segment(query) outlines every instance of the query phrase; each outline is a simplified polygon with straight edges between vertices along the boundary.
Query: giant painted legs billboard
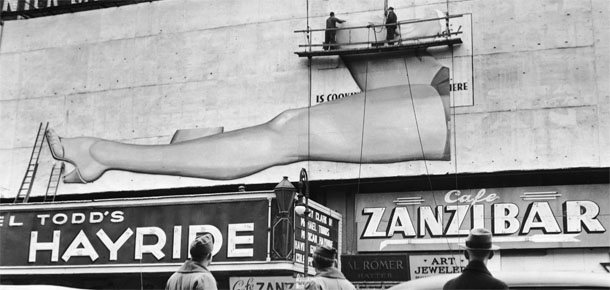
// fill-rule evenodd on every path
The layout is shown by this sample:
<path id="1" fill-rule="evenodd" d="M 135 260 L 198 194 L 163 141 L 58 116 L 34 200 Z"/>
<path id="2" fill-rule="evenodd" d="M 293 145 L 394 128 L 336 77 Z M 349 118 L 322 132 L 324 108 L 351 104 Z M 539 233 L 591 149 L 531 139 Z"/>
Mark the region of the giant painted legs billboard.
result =
<path id="1" fill-rule="evenodd" d="M 243 179 L 252 182 L 268 182 L 279 175 L 270 173 L 289 171 L 300 162 L 308 162 L 307 168 L 318 179 L 333 179 L 396 176 L 409 174 L 404 165 L 411 161 L 449 161 L 451 157 L 450 135 L 451 71 L 453 62 L 445 58 L 452 53 L 453 48 L 446 48 L 441 52 L 424 50 L 355 56 L 336 57 L 332 60 L 341 63 L 339 69 L 322 71 L 318 60 L 314 60 L 315 78 L 327 77 L 329 72 L 342 79 L 328 88 L 329 82 L 311 80 L 313 91 L 309 97 L 322 100 L 310 106 L 296 107 L 290 104 L 266 122 L 241 122 L 237 128 L 227 132 L 221 127 L 208 130 L 180 130 L 172 142 L 143 145 L 95 137 L 78 137 L 85 133 L 76 132 L 67 134 L 65 129 L 50 130 L 47 134 L 53 158 L 71 163 L 74 167 L 64 178 L 65 183 L 90 183 L 104 177 L 108 171 L 129 172 L 199 178 L 193 185 L 219 184 L 215 181 Z M 327 92 L 348 90 L 354 93 L 347 97 L 329 100 Z M 122 183 L 133 183 L 135 188 L 147 187 L 139 181 L 115 174 Z M 405 27 L 405 36 L 422 35 L 422 31 Z M 169 179 L 161 186 L 172 186 L 172 182 L 181 184 L 186 179 Z M 443 27 L 434 20 L 434 33 L 440 33 Z M 82 190 L 107 190 L 102 181 L 101 188 L 95 189 L 96 184 Z M 318 87 L 323 82 L 328 90 Z"/>

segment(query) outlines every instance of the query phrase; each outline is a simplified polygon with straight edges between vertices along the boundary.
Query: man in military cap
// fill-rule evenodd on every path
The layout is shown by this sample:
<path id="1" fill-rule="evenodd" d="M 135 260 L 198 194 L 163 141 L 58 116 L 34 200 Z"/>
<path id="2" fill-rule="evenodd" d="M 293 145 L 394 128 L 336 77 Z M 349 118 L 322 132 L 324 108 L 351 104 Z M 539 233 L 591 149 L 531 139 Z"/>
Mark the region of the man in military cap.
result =
<path id="1" fill-rule="evenodd" d="M 306 282 L 305 289 L 308 290 L 324 290 L 328 289 L 339 290 L 354 290 L 356 289 L 353 284 L 349 282 L 341 272 L 336 268 L 337 258 L 337 252 L 334 248 L 326 246 L 320 246 L 316 248 L 313 257 L 313 265 L 316 270 L 316 276 Z"/>
<path id="2" fill-rule="evenodd" d="M 210 264 L 212 260 L 213 244 L 214 243 L 212 234 L 207 233 L 196 238 L 190 245 L 190 249 L 191 259 L 187 260 L 168 280 L 166 286 L 166 290 L 181 290 L 185 289 L 208 290 L 217 290 L 216 280 L 207 268 Z"/>
<path id="3" fill-rule="evenodd" d="M 487 263 L 494 255 L 493 251 L 500 248 L 492 244 L 492 235 L 489 230 L 482 228 L 474 228 L 470 233 L 466 240 L 464 248 L 466 250 L 464 254 L 469 263 L 463 271 L 461 275 L 449 281 L 444 285 L 443 289 L 447 290 L 452 289 L 508 289 L 507 284 L 500 280 L 493 277 L 486 267 Z"/>

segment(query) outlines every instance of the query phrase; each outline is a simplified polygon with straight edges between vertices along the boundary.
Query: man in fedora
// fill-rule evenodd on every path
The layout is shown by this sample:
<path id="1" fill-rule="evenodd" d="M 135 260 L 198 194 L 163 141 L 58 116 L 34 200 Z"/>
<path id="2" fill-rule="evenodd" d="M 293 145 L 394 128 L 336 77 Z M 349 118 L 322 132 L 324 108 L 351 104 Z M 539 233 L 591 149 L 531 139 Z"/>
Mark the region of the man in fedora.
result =
<path id="1" fill-rule="evenodd" d="M 466 240 L 464 248 L 466 250 L 464 254 L 469 263 L 463 271 L 461 275 L 449 281 L 444 285 L 443 289 L 508 289 L 507 284 L 493 277 L 486 267 L 488 260 L 492 258 L 494 254 L 493 250 L 498 250 L 498 246 L 492 245 L 492 236 L 489 230 L 482 228 L 474 228 L 470 233 Z"/>
<path id="2" fill-rule="evenodd" d="M 191 259 L 188 260 L 168 279 L 165 290 L 181 290 L 185 289 L 208 290 L 217 290 L 216 280 L 207 268 L 210 264 L 212 260 L 213 244 L 214 244 L 212 234 L 206 233 L 196 238 L 190 245 L 190 249 Z"/>
<path id="3" fill-rule="evenodd" d="M 337 253 L 336 249 L 326 246 L 318 246 L 314 252 L 313 257 L 313 265 L 316 270 L 316 276 L 305 283 L 305 290 L 325 290 L 329 289 L 338 290 L 356 290 L 355 286 L 347 280 L 344 276 L 335 266 L 336 265 Z"/>

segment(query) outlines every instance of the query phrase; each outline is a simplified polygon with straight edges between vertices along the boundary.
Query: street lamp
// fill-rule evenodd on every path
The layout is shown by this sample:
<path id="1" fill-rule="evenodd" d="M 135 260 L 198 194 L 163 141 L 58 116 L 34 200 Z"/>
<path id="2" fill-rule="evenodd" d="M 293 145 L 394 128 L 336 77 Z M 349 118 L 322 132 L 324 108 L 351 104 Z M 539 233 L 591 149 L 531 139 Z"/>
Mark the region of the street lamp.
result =
<path id="1" fill-rule="evenodd" d="M 308 201 L 309 199 L 309 184 L 307 172 L 303 167 L 300 172 L 299 187 L 299 192 L 297 204 L 295 207 L 295 212 L 300 215 L 309 213 Z M 305 202 L 302 201 L 305 200 Z"/>
<path id="2" fill-rule="evenodd" d="M 299 215 L 303 216 L 305 220 L 305 250 L 304 273 L 306 278 L 308 274 L 309 250 L 309 246 L 308 227 L 309 225 L 308 216 L 310 212 L 308 204 L 309 198 L 309 184 L 307 172 L 303 167 L 300 172 L 299 185 L 299 192 L 297 205 L 295 207 L 295 212 Z"/>
<path id="3" fill-rule="evenodd" d="M 278 210 L 278 214 L 274 221 L 272 230 L 273 234 L 273 247 L 272 254 L 274 259 L 291 260 L 293 251 L 291 238 L 293 238 L 292 231 L 292 225 L 289 213 L 292 207 L 296 193 L 296 188 L 288 181 L 288 177 L 284 176 L 282 181 L 274 188 Z"/>
<path id="4" fill-rule="evenodd" d="M 274 192 L 276 196 L 277 203 L 280 214 L 288 214 L 293 203 L 296 192 L 296 188 L 288 181 L 288 177 L 284 176 L 282 181 L 274 188 Z"/>

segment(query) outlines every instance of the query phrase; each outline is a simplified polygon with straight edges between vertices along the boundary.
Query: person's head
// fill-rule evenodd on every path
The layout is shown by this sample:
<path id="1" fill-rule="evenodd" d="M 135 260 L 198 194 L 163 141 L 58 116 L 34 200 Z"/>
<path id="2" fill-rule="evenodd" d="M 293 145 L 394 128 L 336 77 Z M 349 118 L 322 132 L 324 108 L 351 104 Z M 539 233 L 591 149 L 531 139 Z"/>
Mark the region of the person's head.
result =
<path id="1" fill-rule="evenodd" d="M 331 16 L 335 16 L 334 12 L 330 12 L 330 16 L 333 17 Z"/>
<path id="2" fill-rule="evenodd" d="M 482 228 L 475 228 L 470 231 L 469 235 L 466 240 L 464 247 L 466 251 L 464 254 L 466 258 L 470 261 L 476 260 L 485 262 L 493 257 L 494 253 L 493 251 L 498 249 L 498 247 L 492 244 L 492 235 L 490 231 L 486 229 Z"/>
<path id="3" fill-rule="evenodd" d="M 389 7 L 388 9 L 389 11 L 393 11 L 395 9 L 393 7 Z"/>
<path id="4" fill-rule="evenodd" d="M 337 251 L 333 247 L 325 246 L 318 246 L 314 252 L 313 257 L 313 264 L 316 269 L 321 269 L 328 268 L 334 266 L 336 259 Z"/>
<path id="5" fill-rule="evenodd" d="M 212 259 L 212 255 L 214 243 L 213 235 L 206 233 L 200 236 L 199 236 L 191 242 L 189 251 L 191 255 L 192 260 L 197 262 L 204 263 L 210 263 Z"/>

